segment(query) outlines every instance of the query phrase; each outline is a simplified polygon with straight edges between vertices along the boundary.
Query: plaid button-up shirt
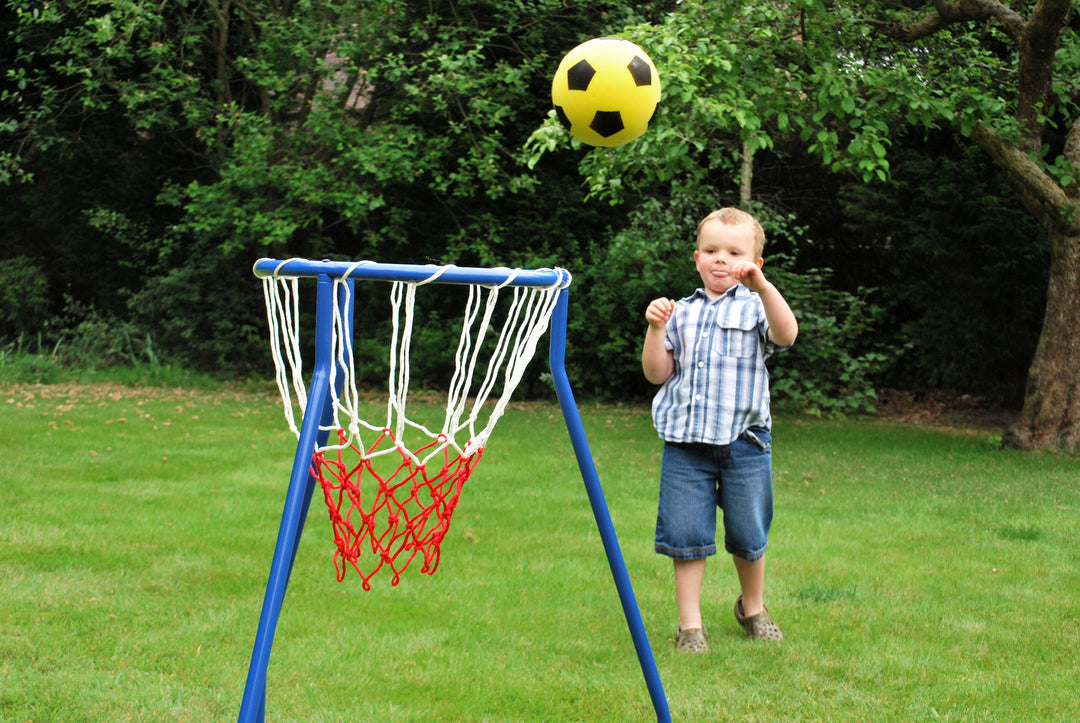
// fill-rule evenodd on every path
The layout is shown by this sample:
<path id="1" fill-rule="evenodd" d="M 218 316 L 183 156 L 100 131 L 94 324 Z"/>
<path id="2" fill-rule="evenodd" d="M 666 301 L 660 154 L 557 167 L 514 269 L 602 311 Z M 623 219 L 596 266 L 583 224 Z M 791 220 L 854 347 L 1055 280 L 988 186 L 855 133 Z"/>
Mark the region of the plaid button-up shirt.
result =
<path id="1" fill-rule="evenodd" d="M 652 402 L 653 423 L 660 437 L 668 442 L 728 445 L 753 425 L 771 429 L 770 397 L 765 359 L 775 351 L 784 349 L 767 340 L 768 324 L 760 297 L 739 283 L 714 301 L 701 289 L 677 302 L 666 327 L 665 346 L 674 353 L 674 373 L 659 389 Z"/>

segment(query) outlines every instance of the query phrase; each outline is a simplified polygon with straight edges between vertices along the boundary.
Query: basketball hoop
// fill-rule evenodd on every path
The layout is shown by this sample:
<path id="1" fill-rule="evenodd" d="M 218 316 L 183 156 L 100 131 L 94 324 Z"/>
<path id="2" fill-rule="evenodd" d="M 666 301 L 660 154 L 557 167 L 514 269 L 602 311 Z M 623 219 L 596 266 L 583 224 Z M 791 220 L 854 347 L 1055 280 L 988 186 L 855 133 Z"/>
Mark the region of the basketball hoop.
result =
<path id="1" fill-rule="evenodd" d="M 421 555 L 423 572 L 433 573 L 463 487 L 484 453 L 485 445 L 549 325 L 551 330 L 549 357 L 552 381 L 626 620 L 659 723 L 671 723 L 667 701 L 565 369 L 569 273 L 560 269 L 519 270 L 422 266 L 383 263 L 261 259 L 253 270 L 263 281 L 277 384 L 287 421 L 298 440 L 238 718 L 239 723 L 261 723 L 265 719 L 267 674 L 274 635 L 316 482 L 322 487 L 335 537 L 334 565 L 340 581 L 351 566 L 360 576 L 366 590 L 378 570 L 390 568 L 394 586 L 411 561 Z M 430 283 L 469 286 L 451 380 L 446 385 L 446 405 L 441 422 L 422 423 L 407 407 L 417 287 Z M 354 281 L 390 281 L 393 329 L 385 416 L 362 413 L 353 346 Z M 306 380 L 299 338 L 299 279 L 317 279 L 314 364 Z M 295 408 L 299 408 L 303 424 L 296 426 Z"/>
<path id="2" fill-rule="evenodd" d="M 456 266 L 427 267 L 427 276 L 413 281 L 393 280 L 390 291 L 393 336 L 389 348 L 386 417 L 371 421 L 361 408 L 352 326 L 353 274 L 371 262 L 355 262 L 333 281 L 334 314 L 330 344 L 334 361 L 330 366 L 331 415 L 319 428 L 326 441 L 312 449 L 311 473 L 321 487 L 333 530 L 336 549 L 333 558 L 338 580 L 342 581 L 350 567 L 358 573 L 366 590 L 377 571 L 389 566 L 394 586 L 416 555 L 423 555 L 422 573 L 433 574 L 438 567 L 442 544 L 465 482 L 478 464 L 489 437 L 510 399 L 549 324 L 560 291 L 570 284 L 570 273 L 557 269 L 548 286 L 513 286 L 518 271 L 500 268 L 504 280 L 493 284 L 469 283 L 455 358 L 454 371 L 446 390 L 446 404 L 440 427 L 425 425 L 412 417 L 408 406 L 417 288 L 452 274 Z M 277 382 L 289 428 L 299 437 L 293 406 L 306 411 L 303 361 L 300 354 L 299 291 L 296 278 L 280 273 L 287 260 L 262 280 Z M 484 374 L 477 385 L 478 369 Z"/>

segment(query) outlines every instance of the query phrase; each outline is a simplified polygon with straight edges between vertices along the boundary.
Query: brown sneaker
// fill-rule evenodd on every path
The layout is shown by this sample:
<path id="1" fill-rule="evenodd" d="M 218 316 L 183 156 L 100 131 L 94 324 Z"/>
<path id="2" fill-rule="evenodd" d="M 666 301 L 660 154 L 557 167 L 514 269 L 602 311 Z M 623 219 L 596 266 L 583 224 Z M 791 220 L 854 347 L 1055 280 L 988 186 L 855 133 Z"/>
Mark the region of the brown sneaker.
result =
<path id="1" fill-rule="evenodd" d="M 678 629 L 676 639 L 676 647 L 679 652 L 695 654 L 700 653 L 708 653 L 710 650 L 707 640 L 708 636 L 706 631 L 702 628 L 694 628 L 685 630 Z"/>
<path id="2" fill-rule="evenodd" d="M 734 611 L 736 620 L 744 629 L 748 637 L 755 639 L 779 641 L 783 639 L 783 635 L 777 624 L 769 616 L 767 608 L 757 615 L 747 617 L 743 614 L 742 599 L 741 594 L 735 602 Z"/>

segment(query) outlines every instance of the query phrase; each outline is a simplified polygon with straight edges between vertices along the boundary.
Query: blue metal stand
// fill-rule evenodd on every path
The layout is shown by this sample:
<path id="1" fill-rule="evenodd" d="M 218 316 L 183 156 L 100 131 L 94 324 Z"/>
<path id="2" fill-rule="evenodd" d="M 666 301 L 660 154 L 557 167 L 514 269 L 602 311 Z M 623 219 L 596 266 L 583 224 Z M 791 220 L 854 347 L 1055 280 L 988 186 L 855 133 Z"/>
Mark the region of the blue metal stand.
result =
<path id="1" fill-rule="evenodd" d="M 568 300 L 568 291 L 564 289 L 553 314 L 551 324 L 551 341 L 549 359 L 557 395 L 603 544 L 641 667 L 659 723 L 670 723 L 671 719 L 668 704 L 621 551 L 576 404 L 565 369 L 565 348 Z"/>
<path id="2" fill-rule="evenodd" d="M 331 366 L 334 362 L 331 341 L 335 304 L 341 309 L 348 329 L 352 330 L 353 310 L 343 298 L 333 299 L 333 281 L 330 275 L 319 270 L 316 318 L 316 356 L 306 412 L 302 424 L 250 665 L 237 723 L 264 723 L 267 671 L 274 634 L 316 481 L 310 469 L 313 451 L 326 442 L 328 432 L 319 428 L 328 426 L 332 413 Z M 565 369 L 565 354 L 568 290 L 562 287 L 552 318 L 549 360 L 557 395 L 639 661 L 659 723 L 671 723 L 668 704 L 608 509 Z M 262 260 L 256 265 L 256 273 L 272 271 L 282 262 Z M 351 277 L 348 298 L 353 298 Z M 369 278 L 375 278 L 375 271 L 369 271 Z"/>
<path id="3" fill-rule="evenodd" d="M 318 278 L 318 293 L 316 315 L 316 354 L 306 413 L 302 422 L 288 489 L 244 693 L 238 719 L 239 723 L 262 723 L 265 718 L 266 677 L 275 630 L 316 482 L 311 472 L 312 456 L 315 449 L 326 444 L 329 432 L 319 429 L 332 421 L 332 396 L 330 392 L 330 370 L 334 361 L 331 341 L 334 319 L 334 304 L 340 305 L 347 329 L 352 330 L 352 304 L 346 305 L 344 299 L 333 299 L 333 279 L 322 274 Z M 350 297 L 353 282 L 348 280 Z"/>

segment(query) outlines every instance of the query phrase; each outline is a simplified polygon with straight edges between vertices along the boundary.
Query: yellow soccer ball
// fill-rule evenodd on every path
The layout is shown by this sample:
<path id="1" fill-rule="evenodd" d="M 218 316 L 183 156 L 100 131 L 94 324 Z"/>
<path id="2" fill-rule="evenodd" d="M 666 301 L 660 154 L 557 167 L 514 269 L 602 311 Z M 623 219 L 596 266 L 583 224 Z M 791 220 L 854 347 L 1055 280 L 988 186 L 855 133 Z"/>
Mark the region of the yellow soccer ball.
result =
<path id="1" fill-rule="evenodd" d="M 594 146 L 615 147 L 636 139 L 644 133 L 655 115 L 661 94 L 660 80 L 653 62 L 643 50 L 632 42 L 612 37 L 591 39 L 577 46 L 565 55 L 559 65 L 552 83 L 552 99 L 558 118 L 571 134 L 584 143 Z"/>

